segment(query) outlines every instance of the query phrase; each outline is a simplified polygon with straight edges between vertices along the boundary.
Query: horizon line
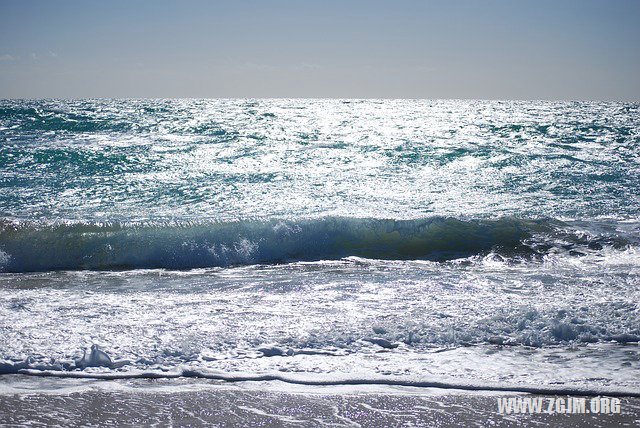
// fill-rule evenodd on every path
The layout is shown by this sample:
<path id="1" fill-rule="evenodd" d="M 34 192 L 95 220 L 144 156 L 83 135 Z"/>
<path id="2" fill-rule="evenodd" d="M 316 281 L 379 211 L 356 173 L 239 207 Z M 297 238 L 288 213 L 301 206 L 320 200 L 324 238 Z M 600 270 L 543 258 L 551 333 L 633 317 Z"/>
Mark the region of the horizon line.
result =
<path id="1" fill-rule="evenodd" d="M 456 97 L 448 98 L 436 97 L 432 98 L 418 97 L 346 97 L 292 96 L 272 97 L 268 96 L 238 97 L 158 97 L 154 96 L 150 97 L 119 97 L 121 96 L 109 97 L 100 96 L 98 97 L 0 97 L 0 101 L 34 101 L 63 100 L 67 101 L 74 100 L 334 100 L 367 101 L 384 100 L 388 101 L 399 100 L 430 101 L 488 101 L 511 102 L 530 102 L 534 101 L 543 102 L 599 102 L 622 103 L 639 104 L 640 100 L 602 99 L 582 98 L 584 99 L 566 99 L 532 98 L 528 99 L 522 98 L 464 98 Z"/>

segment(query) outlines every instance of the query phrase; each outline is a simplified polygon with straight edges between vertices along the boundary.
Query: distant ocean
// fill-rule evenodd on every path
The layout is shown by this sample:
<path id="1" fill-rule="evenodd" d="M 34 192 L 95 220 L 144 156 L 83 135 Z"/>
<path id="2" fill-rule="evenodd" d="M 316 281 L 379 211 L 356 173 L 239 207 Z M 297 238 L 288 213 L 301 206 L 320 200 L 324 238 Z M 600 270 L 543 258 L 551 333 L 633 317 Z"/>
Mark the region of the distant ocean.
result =
<path id="1" fill-rule="evenodd" d="M 278 379 L 290 382 L 339 385 L 343 383 L 428 384 L 497 388 L 640 393 L 640 105 L 636 103 L 512 101 L 283 99 L 177 100 L 104 100 L 0 100 L 0 373 L 99 378 L 192 376 L 219 379 Z"/>

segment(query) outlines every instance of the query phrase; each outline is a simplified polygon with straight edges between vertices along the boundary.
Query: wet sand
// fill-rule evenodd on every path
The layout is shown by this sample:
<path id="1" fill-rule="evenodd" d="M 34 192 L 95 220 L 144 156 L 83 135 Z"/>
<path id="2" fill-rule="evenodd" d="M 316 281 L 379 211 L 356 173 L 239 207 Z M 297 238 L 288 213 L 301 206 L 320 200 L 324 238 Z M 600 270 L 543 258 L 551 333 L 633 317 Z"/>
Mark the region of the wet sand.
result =
<path id="1" fill-rule="evenodd" d="M 40 425 L 77 426 L 276 426 L 355 426 L 368 427 L 391 426 L 582 426 L 587 427 L 640 426 L 640 398 L 621 398 L 621 413 L 612 415 L 574 414 L 498 414 L 497 398 L 514 395 L 429 388 L 387 387 L 294 387 L 278 382 L 248 382 L 236 384 L 197 382 L 183 380 L 94 381 L 74 384 L 58 380 L 24 380 L 17 376 L 10 382 L 6 376 L 0 392 L 0 426 Z"/>

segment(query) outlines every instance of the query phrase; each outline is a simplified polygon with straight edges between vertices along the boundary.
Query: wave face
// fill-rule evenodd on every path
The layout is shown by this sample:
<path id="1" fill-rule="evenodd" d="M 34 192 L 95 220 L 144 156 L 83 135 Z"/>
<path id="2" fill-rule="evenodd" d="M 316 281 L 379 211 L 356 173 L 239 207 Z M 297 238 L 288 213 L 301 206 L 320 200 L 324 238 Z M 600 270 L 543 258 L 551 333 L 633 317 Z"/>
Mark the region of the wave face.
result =
<path id="1" fill-rule="evenodd" d="M 294 221 L 251 221 L 223 223 L 169 225 L 99 225 L 77 224 L 45 225 L 5 223 L 0 234 L 0 247 L 4 254 L 4 271 L 17 272 L 80 269 L 101 270 L 105 269 L 154 268 L 184 269 L 233 265 L 331 259 L 353 256 L 382 259 L 412 259 L 445 260 L 473 255 L 499 247 L 509 251 L 516 251 L 537 223 L 512 220 L 480 221 L 464 221 L 448 218 L 435 218 L 405 221 L 340 218 L 325 218 Z"/>
<path id="2" fill-rule="evenodd" d="M 582 255 L 593 250 L 602 250 L 604 244 L 622 249 L 632 244 L 630 239 L 585 234 L 567 230 L 568 225 L 558 221 L 505 219 L 464 221 L 459 219 L 439 217 L 413 220 L 391 220 L 330 217 L 317 219 L 296 220 L 247 221 L 226 223 L 138 225 L 116 224 L 103 225 L 89 224 L 44 224 L 4 222 L 0 230 L 1 267 L 6 272 L 21 272 L 82 269 L 102 270 L 146 268 L 186 269 L 250 264 L 339 259 L 352 256 L 374 259 L 443 261 L 493 253 L 508 258 L 540 258 L 554 251 Z"/>

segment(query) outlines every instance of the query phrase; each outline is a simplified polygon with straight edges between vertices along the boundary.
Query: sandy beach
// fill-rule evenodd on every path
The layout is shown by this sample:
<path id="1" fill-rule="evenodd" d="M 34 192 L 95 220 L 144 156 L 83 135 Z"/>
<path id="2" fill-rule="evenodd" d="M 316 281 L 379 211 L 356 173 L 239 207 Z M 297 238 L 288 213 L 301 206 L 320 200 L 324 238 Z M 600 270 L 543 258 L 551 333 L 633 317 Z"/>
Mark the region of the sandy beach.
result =
<path id="1" fill-rule="evenodd" d="M 554 396 L 542 396 L 428 388 L 358 386 L 330 387 L 304 387 L 275 382 L 245 382 L 235 383 L 205 382 L 183 379 L 161 380 L 99 381 L 73 381 L 57 379 L 34 379 L 18 375 L 3 377 L 0 392 L 0 426 L 44 425 L 81 426 L 326 426 L 362 427 L 385 426 L 433 426 L 437 427 L 460 426 L 582 426 L 586 427 L 637 426 L 640 422 L 640 398 L 621 398 L 620 414 L 499 414 L 496 401 L 503 397 L 542 397 L 545 403 Z"/>

